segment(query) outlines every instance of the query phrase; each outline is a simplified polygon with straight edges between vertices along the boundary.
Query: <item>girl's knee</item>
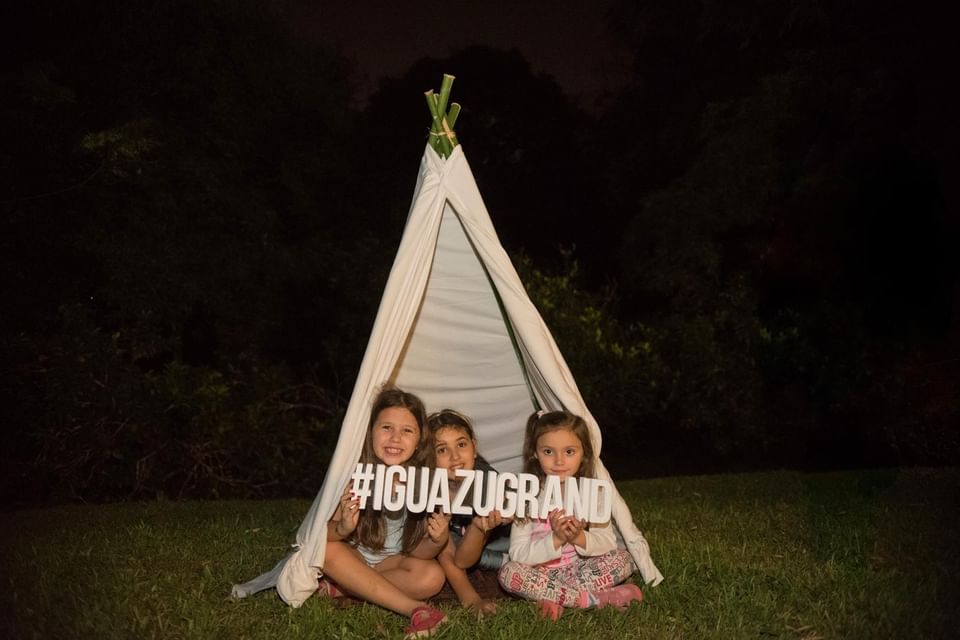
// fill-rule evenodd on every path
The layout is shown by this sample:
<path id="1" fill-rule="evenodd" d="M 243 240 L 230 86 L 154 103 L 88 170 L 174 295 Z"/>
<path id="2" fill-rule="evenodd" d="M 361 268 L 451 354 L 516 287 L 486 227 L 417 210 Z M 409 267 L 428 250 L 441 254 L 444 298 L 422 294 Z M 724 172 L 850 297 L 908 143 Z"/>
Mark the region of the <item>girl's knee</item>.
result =
<path id="1" fill-rule="evenodd" d="M 440 592 L 446 580 L 445 572 L 437 561 L 417 559 L 408 563 L 407 569 L 413 578 L 411 596 L 418 599 L 430 598 Z"/>
<path id="2" fill-rule="evenodd" d="M 427 565 L 424 572 L 423 583 L 424 590 L 428 593 L 428 597 L 435 595 L 441 591 L 446 580 L 445 573 L 437 561 L 427 561 Z"/>
<path id="3" fill-rule="evenodd" d="M 503 588 L 509 592 L 515 592 L 514 577 L 517 575 L 520 564 L 512 561 L 507 561 L 500 569 L 498 573 L 498 581 Z"/>

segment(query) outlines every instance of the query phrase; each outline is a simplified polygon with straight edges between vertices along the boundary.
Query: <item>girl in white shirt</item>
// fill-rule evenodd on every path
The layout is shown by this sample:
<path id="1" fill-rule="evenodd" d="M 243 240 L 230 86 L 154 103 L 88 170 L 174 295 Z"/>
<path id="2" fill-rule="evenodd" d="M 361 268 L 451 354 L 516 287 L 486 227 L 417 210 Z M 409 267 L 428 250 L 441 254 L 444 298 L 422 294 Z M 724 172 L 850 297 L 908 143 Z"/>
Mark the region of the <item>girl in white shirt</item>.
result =
<path id="1" fill-rule="evenodd" d="M 404 509 L 395 512 L 359 509 L 360 499 L 352 493 L 352 481 L 344 491 L 337 509 L 327 525 L 327 543 L 320 589 L 334 598 L 342 592 L 410 617 L 411 623 L 405 630 L 407 638 L 431 635 L 447 619 L 443 612 L 428 605 L 426 600 L 441 590 L 445 575 L 435 558 L 448 542 L 448 518 L 437 514 L 410 514 Z M 390 465 L 423 466 L 432 442 L 422 401 L 415 395 L 393 387 L 387 387 L 381 390 L 374 402 L 360 462 Z"/>
<path id="2" fill-rule="evenodd" d="M 559 618 L 565 607 L 581 608 L 611 606 L 621 608 L 642 600 L 642 591 L 634 584 L 625 582 L 635 569 L 627 550 L 618 549 L 612 523 L 592 524 L 555 508 L 545 518 L 516 520 L 511 530 L 509 560 L 498 573 L 501 586 L 510 593 L 537 602 L 541 616 L 554 620 Z M 559 475 L 562 487 L 567 478 L 594 477 L 594 451 L 586 423 L 582 418 L 565 411 L 537 412 L 528 418 L 524 448 L 524 471 L 538 475 L 542 486 L 546 475 Z"/>

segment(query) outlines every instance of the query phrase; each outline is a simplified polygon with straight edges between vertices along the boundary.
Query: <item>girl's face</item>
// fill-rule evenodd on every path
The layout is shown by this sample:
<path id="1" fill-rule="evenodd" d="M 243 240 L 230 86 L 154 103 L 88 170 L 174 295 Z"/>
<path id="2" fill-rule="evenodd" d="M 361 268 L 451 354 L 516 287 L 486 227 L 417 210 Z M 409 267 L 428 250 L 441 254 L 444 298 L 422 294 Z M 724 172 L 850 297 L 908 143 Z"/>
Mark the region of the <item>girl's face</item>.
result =
<path id="1" fill-rule="evenodd" d="M 558 475 L 564 480 L 569 477 L 575 477 L 579 471 L 583 460 L 583 446 L 580 440 L 572 431 L 565 429 L 557 429 L 543 434 L 537 439 L 535 453 L 541 468 L 546 475 Z"/>
<path id="2" fill-rule="evenodd" d="M 420 437 L 420 429 L 414 416 L 408 409 L 401 407 L 389 407 L 380 411 L 373 425 L 372 436 L 372 446 L 375 456 L 386 465 L 400 465 L 408 461 L 415 453 Z"/>
<path id="3" fill-rule="evenodd" d="M 463 469 L 470 470 L 474 469 L 476 457 L 476 441 L 469 437 L 465 431 L 456 427 L 441 427 L 434 435 L 435 454 L 437 467 L 447 469 L 449 480 L 460 480 L 454 473 L 456 469 Z"/>

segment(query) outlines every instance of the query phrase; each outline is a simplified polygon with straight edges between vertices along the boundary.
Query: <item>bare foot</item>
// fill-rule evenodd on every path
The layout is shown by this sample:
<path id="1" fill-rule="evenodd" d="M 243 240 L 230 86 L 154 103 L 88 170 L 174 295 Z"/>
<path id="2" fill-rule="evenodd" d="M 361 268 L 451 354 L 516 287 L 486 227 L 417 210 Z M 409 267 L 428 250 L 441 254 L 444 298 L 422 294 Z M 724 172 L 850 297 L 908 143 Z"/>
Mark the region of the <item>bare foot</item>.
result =
<path id="1" fill-rule="evenodd" d="M 554 621 L 557 621 L 561 616 L 564 610 L 563 606 L 556 602 L 548 600 L 539 600 L 537 604 L 540 617 Z"/>

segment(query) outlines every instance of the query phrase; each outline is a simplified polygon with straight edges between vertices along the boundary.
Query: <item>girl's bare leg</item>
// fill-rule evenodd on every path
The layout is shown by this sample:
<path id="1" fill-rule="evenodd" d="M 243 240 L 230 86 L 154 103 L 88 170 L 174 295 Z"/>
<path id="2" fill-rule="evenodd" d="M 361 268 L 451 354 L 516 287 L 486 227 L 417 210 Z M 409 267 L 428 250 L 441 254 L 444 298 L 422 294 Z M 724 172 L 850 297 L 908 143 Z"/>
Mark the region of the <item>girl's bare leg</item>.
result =
<path id="1" fill-rule="evenodd" d="M 422 600 L 434 596 L 442 589 L 445 579 L 444 571 L 435 560 L 427 560 L 408 556 L 394 555 L 388 557 L 371 569 L 387 580 L 397 589 L 411 598 Z"/>
<path id="2" fill-rule="evenodd" d="M 494 603 L 482 599 L 470 581 L 465 570 L 456 565 L 453 541 L 448 541 L 447 546 L 438 555 L 437 560 L 443 570 L 447 580 L 456 594 L 462 606 L 466 608 L 473 607 L 478 607 L 478 614 L 492 613 L 496 611 L 496 607 Z"/>
<path id="3" fill-rule="evenodd" d="M 351 545 L 338 541 L 328 541 L 324 564 L 324 574 L 329 575 L 344 592 L 359 599 L 373 603 L 405 616 L 410 616 L 415 608 L 426 604 L 423 600 L 404 591 L 391 581 L 388 576 L 369 567 L 358 552 Z M 441 582 L 437 592 L 442 586 L 442 572 L 434 562 L 441 577 Z M 382 566 L 388 560 L 398 556 L 393 556 L 376 566 Z"/>

